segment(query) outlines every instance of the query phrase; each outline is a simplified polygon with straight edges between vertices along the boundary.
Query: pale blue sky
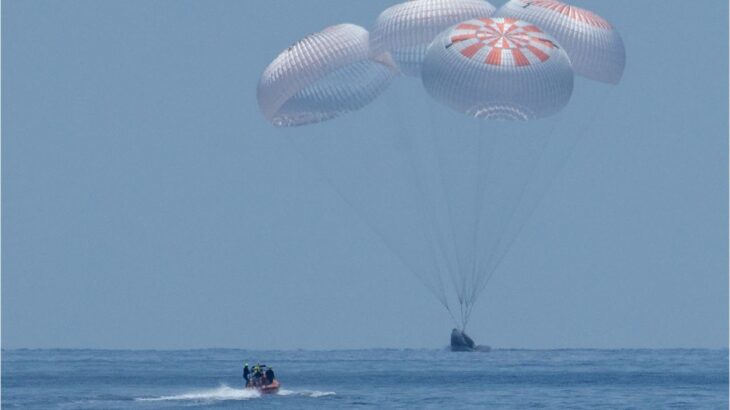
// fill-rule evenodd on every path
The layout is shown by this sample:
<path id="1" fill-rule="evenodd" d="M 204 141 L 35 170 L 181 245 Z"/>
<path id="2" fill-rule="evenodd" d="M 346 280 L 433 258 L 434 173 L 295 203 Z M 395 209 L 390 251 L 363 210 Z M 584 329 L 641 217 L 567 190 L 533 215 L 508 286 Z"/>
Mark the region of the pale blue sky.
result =
<path id="1" fill-rule="evenodd" d="M 183 348 L 193 347 L 308 348 L 437 347 L 447 344 L 451 323 L 439 306 L 353 210 L 318 175 L 283 132 L 268 125 L 257 110 L 255 90 L 260 73 L 281 50 L 304 35 L 340 21 L 369 26 L 390 1 L 3 1 L 2 19 L 2 347 Z M 728 323 L 727 158 L 728 154 L 727 1 L 587 1 L 574 2 L 592 8 L 619 28 L 627 48 L 627 66 L 622 83 L 607 94 L 578 79 L 574 101 L 607 98 L 602 114 L 543 200 L 478 304 L 469 329 L 477 341 L 500 347 L 719 347 L 727 345 Z M 324 130 L 345 135 L 364 128 L 375 134 L 392 132 L 392 108 L 398 99 L 426 99 L 417 81 L 398 83 L 367 108 L 319 128 L 300 129 L 303 138 Z"/>

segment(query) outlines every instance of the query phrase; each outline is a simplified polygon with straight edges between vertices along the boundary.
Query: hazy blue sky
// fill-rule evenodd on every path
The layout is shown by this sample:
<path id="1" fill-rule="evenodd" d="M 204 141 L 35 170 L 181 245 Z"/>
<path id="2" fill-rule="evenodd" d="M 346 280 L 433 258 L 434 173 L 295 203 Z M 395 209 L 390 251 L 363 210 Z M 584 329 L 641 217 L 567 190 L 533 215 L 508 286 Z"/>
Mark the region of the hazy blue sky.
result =
<path id="1" fill-rule="evenodd" d="M 175 348 L 197 347 L 306 348 L 435 347 L 447 344 L 451 324 L 443 310 L 360 218 L 313 169 L 283 132 L 268 125 L 257 109 L 255 90 L 260 73 L 281 50 L 304 35 L 340 21 L 369 26 L 390 1 L 2 1 L 2 347 Z M 727 156 L 728 150 L 727 1 L 611 1 L 577 1 L 604 16 L 619 29 L 626 44 L 628 64 L 621 85 L 609 92 L 601 115 L 536 211 L 477 306 L 469 329 L 477 341 L 500 347 L 719 347 L 727 344 L 728 326 Z M 367 108 L 321 127 L 301 128 L 303 138 L 321 132 L 348 135 L 355 130 L 390 133 L 394 100 L 427 98 L 416 81 L 395 86 Z M 576 101 L 590 101 L 594 88 L 581 79 L 576 84 Z"/>

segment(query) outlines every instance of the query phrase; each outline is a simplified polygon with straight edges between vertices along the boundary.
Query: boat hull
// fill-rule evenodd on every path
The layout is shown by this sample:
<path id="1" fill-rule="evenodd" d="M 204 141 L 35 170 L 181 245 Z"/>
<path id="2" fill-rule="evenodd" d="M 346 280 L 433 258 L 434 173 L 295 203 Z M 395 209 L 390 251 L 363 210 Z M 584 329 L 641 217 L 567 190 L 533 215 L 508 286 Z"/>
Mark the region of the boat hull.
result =
<path id="1" fill-rule="evenodd" d="M 276 380 L 272 381 L 274 382 L 261 386 L 247 386 L 246 388 L 248 389 L 255 390 L 261 393 L 262 394 L 274 394 L 278 392 L 280 388 L 280 383 Z"/>

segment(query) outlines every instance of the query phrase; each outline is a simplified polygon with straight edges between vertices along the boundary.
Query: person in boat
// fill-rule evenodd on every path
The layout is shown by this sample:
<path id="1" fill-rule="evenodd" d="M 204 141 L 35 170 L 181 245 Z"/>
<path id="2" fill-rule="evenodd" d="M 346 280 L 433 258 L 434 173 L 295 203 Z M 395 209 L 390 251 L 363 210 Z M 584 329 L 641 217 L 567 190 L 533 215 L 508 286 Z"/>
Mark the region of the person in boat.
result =
<path id="1" fill-rule="evenodd" d="M 245 385 L 248 386 L 250 383 L 250 373 L 251 373 L 249 368 L 248 363 L 245 363 L 243 369 L 243 377 L 245 381 Z"/>
<path id="2" fill-rule="evenodd" d="M 253 374 L 253 385 L 256 386 L 261 385 L 263 375 L 260 364 L 259 365 L 258 363 L 254 366 L 252 376 Z"/>
<path id="3" fill-rule="evenodd" d="M 275 375 L 273 370 L 274 369 L 270 367 L 266 370 L 265 374 L 265 378 L 266 380 L 265 384 L 269 384 L 273 383 L 275 379 Z"/>

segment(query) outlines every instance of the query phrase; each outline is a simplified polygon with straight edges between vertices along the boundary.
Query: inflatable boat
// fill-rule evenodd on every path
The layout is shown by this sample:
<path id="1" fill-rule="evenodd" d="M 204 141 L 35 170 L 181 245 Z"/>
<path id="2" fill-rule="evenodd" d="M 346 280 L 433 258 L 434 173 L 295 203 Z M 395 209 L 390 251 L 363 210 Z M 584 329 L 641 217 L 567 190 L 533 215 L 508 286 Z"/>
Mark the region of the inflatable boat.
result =
<path id="1" fill-rule="evenodd" d="M 266 384 L 260 385 L 256 385 L 250 384 L 245 387 L 248 389 L 256 390 L 263 394 L 274 394 L 278 392 L 280 388 L 280 384 L 278 380 L 274 380 L 273 382 Z"/>

